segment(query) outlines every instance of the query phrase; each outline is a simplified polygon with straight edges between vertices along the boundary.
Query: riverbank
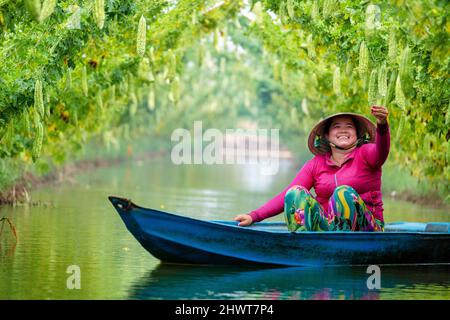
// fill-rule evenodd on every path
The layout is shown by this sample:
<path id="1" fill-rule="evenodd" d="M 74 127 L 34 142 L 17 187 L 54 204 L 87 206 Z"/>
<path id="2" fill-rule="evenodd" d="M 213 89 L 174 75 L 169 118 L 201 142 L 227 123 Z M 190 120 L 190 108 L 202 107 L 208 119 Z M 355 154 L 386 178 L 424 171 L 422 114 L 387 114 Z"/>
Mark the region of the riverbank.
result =
<path id="1" fill-rule="evenodd" d="M 130 141 L 119 141 L 115 148 L 106 149 L 99 141 L 94 140 L 83 148 L 81 153 L 72 155 L 74 160 L 63 165 L 54 165 L 49 161 L 49 168 L 47 172 L 43 173 L 34 168 L 34 171 L 27 171 L 7 187 L 3 186 L 3 190 L 0 190 L 0 205 L 9 205 L 14 206 L 20 204 L 39 205 L 32 200 L 32 191 L 46 186 L 73 181 L 77 174 L 102 168 L 117 165 L 129 161 L 143 161 L 160 157 L 167 153 L 170 147 L 165 140 L 159 137 L 143 137 Z"/>
<path id="2" fill-rule="evenodd" d="M 72 181 L 77 174 L 82 173 L 100 168 L 108 167 L 120 164 L 130 160 L 137 161 L 143 161 L 156 158 L 161 157 L 167 153 L 165 150 L 160 150 L 137 155 L 132 158 L 128 157 L 121 157 L 109 159 L 96 159 L 82 160 L 69 164 L 63 166 L 63 167 L 55 169 L 50 173 L 42 176 L 39 176 L 30 172 L 26 172 L 14 185 L 5 191 L 0 192 L 0 205 L 16 205 L 19 203 L 28 203 L 35 206 L 38 203 L 33 203 L 31 196 L 31 192 L 35 189 L 51 185 Z"/>
<path id="3" fill-rule="evenodd" d="M 445 202 L 445 197 L 449 196 L 441 193 L 438 187 L 439 181 L 432 182 L 424 179 L 421 180 L 411 175 L 407 168 L 402 168 L 388 162 L 383 168 L 382 183 L 382 187 L 383 197 L 388 197 L 393 200 L 400 200 L 405 201 L 422 206 L 438 209 L 450 209 L 450 204 Z"/>
<path id="4" fill-rule="evenodd" d="M 0 205 L 16 205 L 20 203 L 27 203 L 31 205 L 38 205 L 32 201 L 31 194 L 33 190 L 50 185 L 73 181 L 77 173 L 82 173 L 100 168 L 108 167 L 120 164 L 126 161 L 144 161 L 161 157 L 167 154 L 167 150 L 161 150 L 141 154 L 133 157 L 120 157 L 112 159 L 97 159 L 83 160 L 63 166 L 62 168 L 56 169 L 51 173 L 43 176 L 39 176 L 30 172 L 25 173 L 12 187 L 7 190 L 0 193 Z M 389 185 L 385 188 L 384 197 L 388 197 L 392 200 L 398 200 L 405 201 L 419 205 L 438 209 L 445 208 L 450 209 L 450 206 L 443 203 L 442 199 L 436 194 L 431 193 L 427 194 L 419 194 L 406 190 L 397 191 L 393 185 Z"/>
<path id="5" fill-rule="evenodd" d="M 450 209 L 450 205 L 444 203 L 442 199 L 439 196 L 431 194 L 432 195 L 418 195 L 413 193 L 409 191 L 402 191 L 388 194 L 390 193 L 383 195 L 384 198 L 388 197 L 392 200 L 397 200 L 409 202 L 421 206 L 429 207 L 435 209 Z"/>
<path id="6" fill-rule="evenodd" d="M 70 182 L 74 180 L 77 174 L 123 163 L 127 161 L 146 161 L 164 156 L 169 152 L 171 145 L 164 139 L 153 138 L 148 137 L 130 142 L 121 142 L 118 148 L 106 151 L 95 141 L 86 147 L 82 154 L 78 155 L 76 160 L 60 167 L 54 166 L 48 173 L 41 175 L 35 172 L 27 172 L 11 186 L 0 192 L 0 205 L 10 205 L 14 206 L 19 204 L 40 205 L 32 201 L 32 191 L 50 185 Z M 443 197 L 438 194 L 431 183 L 424 181 L 420 181 L 416 178 L 411 176 L 406 170 L 387 164 L 383 169 L 382 193 L 385 199 L 405 201 L 422 206 L 438 209 L 450 209 L 450 205 L 444 203 Z M 305 162 L 297 157 L 291 159 L 293 163 Z"/>

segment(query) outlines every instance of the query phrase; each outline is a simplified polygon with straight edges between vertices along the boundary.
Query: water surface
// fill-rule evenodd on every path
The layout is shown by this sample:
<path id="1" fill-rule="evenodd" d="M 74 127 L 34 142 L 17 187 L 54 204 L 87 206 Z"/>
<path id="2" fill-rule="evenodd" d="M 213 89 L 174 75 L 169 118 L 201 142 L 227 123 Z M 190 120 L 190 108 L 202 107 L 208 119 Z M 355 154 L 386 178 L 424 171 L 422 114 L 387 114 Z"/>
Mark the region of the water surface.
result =
<path id="1" fill-rule="evenodd" d="M 9 216 L 17 228 L 19 240 L 15 248 L 11 232 L 5 227 L 0 244 L 0 299 L 443 299 L 450 298 L 450 266 L 412 266 L 382 267 L 381 290 L 368 290 L 366 283 L 368 275 L 363 267 L 291 268 L 260 268 L 176 265 L 162 264 L 144 250 L 127 230 L 107 198 L 110 195 L 128 197 L 141 206 L 160 209 L 200 219 L 227 220 L 256 208 L 285 187 L 300 167 L 288 161 L 281 162 L 279 174 L 275 176 L 261 176 L 257 166 L 246 165 L 234 166 L 229 165 L 213 166 L 202 165 L 176 166 L 163 158 L 150 161 L 131 161 L 118 166 L 98 169 L 79 175 L 74 179 L 33 192 L 33 200 L 39 202 L 40 206 L 0 207 L 0 217 Z M 387 222 L 400 221 L 450 221 L 448 212 L 385 199 L 385 218 Z M 66 284 L 69 275 L 66 271 L 69 265 L 78 265 L 81 271 L 81 290 L 69 290 Z M 284 217 L 280 215 L 269 220 L 282 221 Z"/>

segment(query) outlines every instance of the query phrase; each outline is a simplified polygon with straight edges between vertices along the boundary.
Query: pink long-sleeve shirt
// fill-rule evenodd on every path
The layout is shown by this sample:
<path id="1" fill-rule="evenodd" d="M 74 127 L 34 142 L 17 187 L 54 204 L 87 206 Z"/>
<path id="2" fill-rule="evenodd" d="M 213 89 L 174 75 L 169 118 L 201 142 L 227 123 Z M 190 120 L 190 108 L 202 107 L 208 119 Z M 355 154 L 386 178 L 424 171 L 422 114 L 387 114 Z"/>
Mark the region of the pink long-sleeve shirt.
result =
<path id="1" fill-rule="evenodd" d="M 356 148 L 347 155 L 344 162 L 340 167 L 331 160 L 331 151 L 324 155 L 317 155 L 312 159 L 306 162 L 297 174 L 293 181 L 280 193 L 256 210 L 249 213 L 255 223 L 278 214 L 284 211 L 284 197 L 286 192 L 294 185 L 300 185 L 308 189 L 314 188 L 317 200 L 322 206 L 324 210 L 328 210 L 328 201 L 337 186 L 344 185 L 348 185 L 354 188 L 362 198 L 368 208 L 374 215 L 378 219 L 384 222 L 383 213 L 383 206 L 381 188 L 381 178 L 382 172 L 381 168 L 388 156 L 390 147 L 390 135 L 388 123 L 377 126 L 375 143 L 364 144 Z"/>

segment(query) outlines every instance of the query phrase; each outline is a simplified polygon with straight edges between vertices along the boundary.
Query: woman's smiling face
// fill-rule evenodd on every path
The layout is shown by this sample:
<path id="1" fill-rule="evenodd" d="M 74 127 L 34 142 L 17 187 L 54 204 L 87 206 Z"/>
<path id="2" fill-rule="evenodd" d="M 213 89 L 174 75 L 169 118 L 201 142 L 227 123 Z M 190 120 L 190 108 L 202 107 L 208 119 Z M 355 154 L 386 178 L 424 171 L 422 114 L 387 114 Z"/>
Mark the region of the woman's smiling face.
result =
<path id="1" fill-rule="evenodd" d="M 357 139 L 357 133 L 355 125 L 351 117 L 347 116 L 339 116 L 332 119 L 332 122 L 328 131 L 327 138 L 330 142 L 342 148 L 345 148 L 353 144 Z"/>

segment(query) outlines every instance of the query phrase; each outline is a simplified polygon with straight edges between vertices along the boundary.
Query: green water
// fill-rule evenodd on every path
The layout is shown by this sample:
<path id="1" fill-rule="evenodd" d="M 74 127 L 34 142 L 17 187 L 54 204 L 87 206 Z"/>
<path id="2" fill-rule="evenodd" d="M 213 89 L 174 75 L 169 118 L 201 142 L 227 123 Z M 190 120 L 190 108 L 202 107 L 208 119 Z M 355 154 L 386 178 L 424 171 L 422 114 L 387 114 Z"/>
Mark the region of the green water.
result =
<path id="1" fill-rule="evenodd" d="M 0 299 L 268 299 L 450 299 L 450 266 L 417 266 L 381 267 L 381 290 L 368 290 L 366 283 L 368 275 L 365 268 L 284 268 L 272 269 L 229 267 L 214 267 L 162 264 L 144 250 L 127 230 L 106 197 L 110 195 L 124 196 L 145 207 L 159 208 L 184 215 L 204 219 L 232 219 L 236 214 L 245 213 L 258 207 L 290 182 L 299 167 L 289 162 L 281 162 L 278 176 L 260 176 L 258 167 L 225 165 L 217 166 L 198 165 L 175 166 L 164 158 L 151 161 L 137 161 L 81 174 L 74 179 L 33 192 L 33 200 L 39 202 L 40 206 L 24 207 L 4 207 L 0 209 L 0 217 L 8 216 L 17 228 L 18 242 L 15 246 L 11 232 L 5 227 L 0 240 Z M 385 221 L 450 221 L 450 212 L 420 207 L 407 203 L 395 202 L 385 198 Z M 70 265 L 80 266 L 81 289 L 67 289 L 67 280 L 71 275 L 66 272 Z M 282 214 L 269 220 L 283 220 Z"/>

